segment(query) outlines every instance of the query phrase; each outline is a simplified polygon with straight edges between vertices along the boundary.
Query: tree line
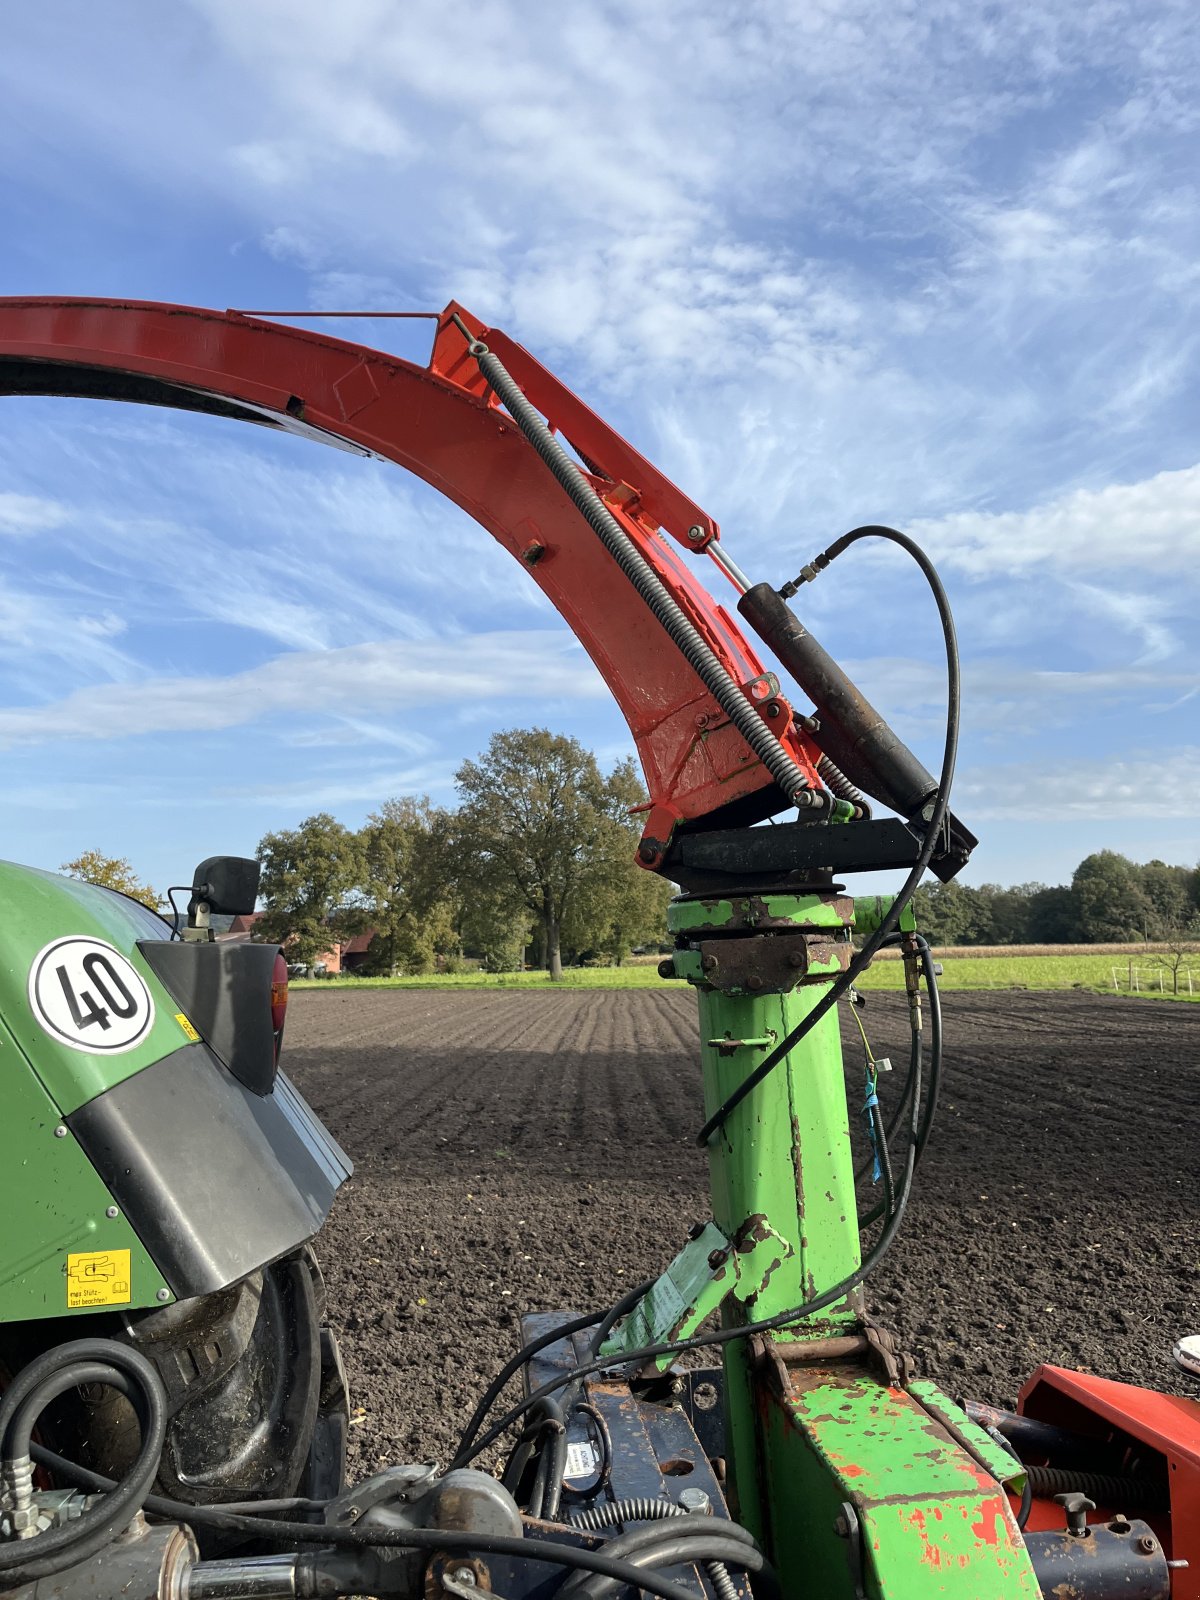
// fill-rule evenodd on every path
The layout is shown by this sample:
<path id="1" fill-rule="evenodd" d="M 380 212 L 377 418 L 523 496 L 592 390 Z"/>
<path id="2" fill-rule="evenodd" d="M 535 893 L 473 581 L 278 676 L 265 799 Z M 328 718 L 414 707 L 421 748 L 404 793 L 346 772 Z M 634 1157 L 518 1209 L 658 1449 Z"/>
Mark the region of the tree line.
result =
<path id="1" fill-rule="evenodd" d="M 1076 868 L 1069 885 L 1049 886 L 1033 882 L 1004 888 L 1000 885 L 928 884 L 917 890 L 914 907 L 918 926 L 934 945 L 1089 944 L 1171 940 L 1200 933 L 1200 868 L 1173 866 L 1157 860 L 1141 865 L 1114 851 L 1103 850 L 1087 856 Z"/>
<path id="2" fill-rule="evenodd" d="M 310 964 L 333 944 L 373 930 L 364 970 L 379 973 L 427 971 L 473 957 L 493 972 L 521 968 L 531 944 L 537 965 L 561 978 L 564 963 L 595 959 L 617 964 L 637 945 L 662 941 L 671 886 L 633 862 L 640 828 L 629 812 L 647 801 L 634 761 L 626 759 L 603 774 L 594 755 L 574 739 L 533 728 L 497 733 L 477 761 L 465 761 L 456 774 L 457 808 L 434 807 L 426 797 L 389 799 L 355 831 L 325 812 L 306 819 L 298 828 L 269 833 L 258 844 L 265 908 L 255 934 L 287 946 L 290 959 Z"/>
<path id="3" fill-rule="evenodd" d="M 457 807 L 436 807 L 426 797 L 389 799 L 355 831 L 323 812 L 290 829 L 266 834 L 258 846 L 265 910 L 255 930 L 264 939 L 287 944 L 290 958 L 308 965 L 334 944 L 373 931 L 365 970 L 379 973 L 426 971 L 474 958 L 493 971 L 515 970 L 531 959 L 556 977 L 567 963 L 591 959 L 619 963 L 633 948 L 664 942 L 671 885 L 633 862 L 641 827 L 632 811 L 648 798 L 633 760 L 620 761 L 607 775 L 579 741 L 538 728 L 497 733 L 477 760 L 464 762 L 456 774 Z M 914 897 L 918 927 L 937 945 L 1082 944 L 1200 940 L 1200 868 L 1136 862 L 1104 849 L 1081 860 L 1068 885 L 925 884 Z M 89 850 L 61 870 L 160 906 L 162 897 L 137 879 L 129 863 Z"/>

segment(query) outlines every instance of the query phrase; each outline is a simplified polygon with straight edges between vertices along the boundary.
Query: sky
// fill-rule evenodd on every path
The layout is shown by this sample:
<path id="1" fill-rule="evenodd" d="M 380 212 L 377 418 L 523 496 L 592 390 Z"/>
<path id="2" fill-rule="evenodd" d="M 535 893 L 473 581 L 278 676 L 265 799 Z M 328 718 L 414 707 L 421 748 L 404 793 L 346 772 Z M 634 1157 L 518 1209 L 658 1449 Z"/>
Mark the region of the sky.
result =
<path id="1" fill-rule="evenodd" d="M 1138 0 L 771 1 L 481 0 L 177 0 L 173 5 L 57 3 L 11 10 L 0 55 L 0 293 L 130 297 L 217 306 L 436 311 L 453 297 L 527 346 L 720 522 L 726 548 L 752 579 L 780 583 L 842 530 L 877 520 L 907 529 L 931 552 L 951 593 L 964 665 L 964 727 L 953 808 L 982 839 L 965 881 L 1060 882 L 1094 848 L 1190 864 L 1200 859 L 1200 375 L 1199 34 L 1194 5 Z M 572 635 L 518 565 L 461 512 L 400 469 L 223 420 L 97 402 L 0 400 L 0 804 L 4 856 L 51 869 L 89 847 L 127 858 L 155 887 L 184 882 L 207 854 L 252 854 L 261 835 L 325 809 L 355 827 L 388 796 L 417 793 L 452 804 L 455 769 L 499 728 L 540 724 L 582 739 L 607 766 L 633 749 L 621 715 Z M 933 604 L 899 553 L 858 547 L 794 605 L 934 771 L 940 755 L 945 673 Z M 423 361 L 427 325 L 362 321 L 332 330 Z"/>

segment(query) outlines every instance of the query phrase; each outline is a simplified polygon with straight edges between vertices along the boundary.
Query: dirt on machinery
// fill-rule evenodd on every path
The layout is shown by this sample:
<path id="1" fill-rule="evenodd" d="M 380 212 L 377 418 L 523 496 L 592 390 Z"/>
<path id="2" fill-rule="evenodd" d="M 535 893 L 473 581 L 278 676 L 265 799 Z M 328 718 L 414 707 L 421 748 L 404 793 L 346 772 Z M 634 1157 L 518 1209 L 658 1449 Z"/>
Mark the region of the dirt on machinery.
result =
<path id="1" fill-rule="evenodd" d="M 352 1470 L 359 1475 L 389 1462 L 446 1459 L 485 1384 L 516 1347 L 523 1311 L 600 1308 L 664 1265 L 681 1245 L 689 1221 L 708 1216 L 706 1158 L 692 1141 L 702 1120 L 695 998 L 687 991 L 460 992 L 330 989 L 292 996 L 284 1066 L 357 1164 L 318 1246 L 353 1389 Z M 868 1286 L 868 1306 L 950 1393 L 1008 1405 L 1039 1360 L 1153 1387 L 1200 1393 L 1170 1360 L 1173 1339 L 1200 1326 L 1200 1006 L 1071 993 L 955 993 L 946 997 L 946 1073 L 939 1119 L 901 1235 Z M 880 1093 L 898 1092 L 908 1043 L 902 996 L 871 994 L 864 1018 L 876 1055 L 890 1055 L 897 1069 Z M 863 1049 L 852 1021 L 843 1019 L 851 1107 L 861 1103 Z"/>

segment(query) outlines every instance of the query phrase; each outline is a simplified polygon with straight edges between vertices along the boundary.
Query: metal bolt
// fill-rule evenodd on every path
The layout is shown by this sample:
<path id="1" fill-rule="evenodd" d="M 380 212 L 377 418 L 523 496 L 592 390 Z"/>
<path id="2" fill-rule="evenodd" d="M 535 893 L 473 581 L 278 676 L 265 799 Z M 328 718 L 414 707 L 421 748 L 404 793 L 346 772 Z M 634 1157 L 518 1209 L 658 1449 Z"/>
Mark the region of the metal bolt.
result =
<path id="1" fill-rule="evenodd" d="M 700 713 L 695 718 L 695 725 L 698 729 L 702 729 L 707 726 L 709 720 L 708 715 L 704 713 Z"/>
<path id="2" fill-rule="evenodd" d="M 781 706 L 776 702 L 772 702 L 766 707 L 766 711 L 769 718 L 776 718 L 780 716 L 781 712 Z"/>
<path id="3" fill-rule="evenodd" d="M 750 974 L 747 979 L 747 988 L 753 991 L 760 990 L 763 986 L 764 981 L 760 975 L 756 974 Z"/>
<path id="4" fill-rule="evenodd" d="M 840 1514 L 835 1518 L 834 1525 L 835 1534 L 840 1538 L 845 1539 L 849 1537 L 850 1529 L 848 1520 L 844 1514 Z"/>
<path id="5" fill-rule="evenodd" d="M 661 961 L 658 965 L 657 971 L 659 976 L 664 979 L 673 978 L 675 975 L 675 971 L 673 958 L 668 957 Z"/>
<path id="6" fill-rule="evenodd" d="M 695 1487 L 690 1487 L 682 1490 L 678 1497 L 678 1504 L 688 1512 L 695 1514 L 708 1514 L 711 1508 L 710 1496 L 702 1489 Z"/>
<path id="7" fill-rule="evenodd" d="M 687 539 L 691 542 L 697 544 L 703 542 L 706 536 L 705 529 L 699 525 L 693 525 L 687 529 Z"/>
<path id="8" fill-rule="evenodd" d="M 643 840 L 639 846 L 638 854 L 641 860 L 646 863 L 652 863 L 657 860 L 659 852 L 655 844 L 649 840 Z"/>
<path id="9" fill-rule="evenodd" d="M 464 1586 L 474 1587 L 477 1583 L 475 1572 L 468 1566 L 459 1566 L 450 1573 L 451 1578 Z"/>
<path id="10" fill-rule="evenodd" d="M 105 1214 L 108 1219 L 113 1220 L 117 1219 L 120 1214 L 119 1209 L 113 1204 L 106 1208 Z"/>
<path id="11" fill-rule="evenodd" d="M 710 1267 L 715 1270 L 723 1265 L 726 1261 L 728 1256 L 728 1250 L 719 1248 L 710 1252 L 707 1259 Z"/>
<path id="12" fill-rule="evenodd" d="M 170 1290 L 164 1287 L 157 1291 L 156 1297 L 159 1302 L 167 1302 L 171 1297 Z"/>
<path id="13" fill-rule="evenodd" d="M 1154 1554 L 1157 1548 L 1157 1542 L 1152 1536 L 1144 1535 L 1137 1540 L 1136 1546 L 1139 1552 L 1146 1555 L 1150 1555 Z"/>
<path id="14" fill-rule="evenodd" d="M 701 965 L 703 970 L 707 972 L 711 972 L 716 970 L 718 966 L 718 960 L 716 956 L 712 954 L 704 954 L 701 959 Z"/>
<path id="15" fill-rule="evenodd" d="M 65 1125 L 59 1124 L 54 1130 L 54 1138 L 66 1138 L 68 1130 Z"/>
<path id="16" fill-rule="evenodd" d="M 794 968 L 803 968 L 807 962 L 804 950 L 794 950 L 787 956 L 788 965 Z"/>

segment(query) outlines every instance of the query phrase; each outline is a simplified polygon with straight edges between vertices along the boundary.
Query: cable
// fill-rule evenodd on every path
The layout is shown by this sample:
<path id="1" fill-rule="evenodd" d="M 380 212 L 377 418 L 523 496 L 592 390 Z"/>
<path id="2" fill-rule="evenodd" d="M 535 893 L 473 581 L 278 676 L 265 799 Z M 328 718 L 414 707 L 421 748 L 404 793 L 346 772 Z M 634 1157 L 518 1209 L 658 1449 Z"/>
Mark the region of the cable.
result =
<path id="1" fill-rule="evenodd" d="M 572 1498 L 591 1498 L 597 1495 L 607 1484 L 611 1475 L 613 1455 L 611 1435 L 604 1417 L 590 1401 L 583 1400 L 574 1407 L 572 1414 L 583 1414 L 590 1419 L 599 1445 L 600 1461 L 594 1481 L 582 1486 L 563 1481 L 563 1495 Z"/>
<path id="2" fill-rule="evenodd" d="M 953 618 L 946 593 L 934 566 L 915 541 L 893 529 L 870 524 L 842 536 L 812 562 L 813 577 L 857 541 L 875 536 L 900 545 L 916 560 L 931 589 L 939 613 L 945 645 L 947 673 L 947 713 L 944 752 L 937 788 L 926 832 L 917 860 L 883 920 L 845 971 L 800 1022 L 708 1118 L 697 1137 L 697 1144 L 707 1145 L 732 1112 L 794 1048 L 846 993 L 893 931 L 923 877 L 939 841 L 948 810 L 956 760 L 960 718 L 961 681 L 959 658 Z"/>
<path id="3" fill-rule="evenodd" d="M 211 1517 L 219 1518 L 225 1514 L 266 1517 L 286 1512 L 323 1512 L 329 1502 L 298 1497 L 248 1502 L 232 1502 L 218 1506 L 194 1505 L 162 1496 L 146 1495 L 141 1509 L 155 1516 L 169 1520 L 188 1520 L 205 1527 Z M 31 1459 L 64 1481 L 93 1493 L 107 1493 L 116 1487 L 115 1481 L 61 1456 L 34 1442 L 31 1446 Z"/>
<path id="4" fill-rule="evenodd" d="M 712 1521 L 706 1513 L 690 1512 L 676 1502 L 659 1498 L 642 1498 L 612 1501 L 577 1514 L 571 1520 L 571 1526 L 582 1531 L 596 1531 L 630 1522 L 654 1523 L 673 1518 L 672 1534 L 685 1531 L 677 1520 L 682 1517 L 697 1517 L 702 1530 L 717 1531 L 721 1536 L 744 1538 L 750 1543 L 754 1542 L 749 1532 L 740 1525 L 724 1519 Z M 737 1600 L 736 1588 L 724 1563 L 717 1560 L 705 1560 L 704 1565 L 719 1600 Z M 563 1589 L 563 1600 L 568 1592 L 577 1593 L 592 1580 L 568 1579 Z M 620 1540 L 613 1540 L 604 1546 L 611 1555 Z M 638 1547 L 631 1542 L 623 1546 L 622 1555 Z M 646 1536 L 651 1530 L 636 1530 L 642 1537 L 642 1543 L 648 1543 Z"/>
<path id="5" fill-rule="evenodd" d="M 458 1442 L 457 1451 L 450 1464 L 449 1471 L 462 1464 L 463 1452 L 468 1450 L 496 1399 L 510 1380 L 540 1351 L 550 1345 L 592 1327 L 603 1321 L 607 1312 L 597 1311 L 559 1325 L 530 1341 L 511 1358 L 492 1381 L 478 1403 Z"/>
<path id="6" fill-rule="evenodd" d="M 61 1394 L 81 1384 L 100 1383 L 117 1389 L 130 1399 L 139 1422 L 140 1440 L 134 1463 L 119 1483 L 113 1483 L 103 1499 L 69 1523 L 0 1548 L 0 1581 L 6 1587 L 39 1580 L 86 1559 L 105 1548 L 144 1503 L 159 1466 L 167 1428 L 167 1400 L 162 1382 L 152 1364 L 136 1350 L 107 1339 L 84 1339 L 57 1346 L 25 1367 L 7 1388 L 0 1404 L 0 1459 L 7 1481 L 14 1486 L 30 1467 L 32 1430 L 42 1409 Z"/>
<path id="7" fill-rule="evenodd" d="M 998 1428 L 984 1424 L 986 1433 L 1012 1457 L 1023 1470 L 1024 1477 L 1019 1509 L 1016 1516 L 1017 1527 L 1023 1534 L 1031 1512 L 1033 1491 L 1031 1470 L 1023 1463 L 1015 1445 L 1002 1434 Z"/>

